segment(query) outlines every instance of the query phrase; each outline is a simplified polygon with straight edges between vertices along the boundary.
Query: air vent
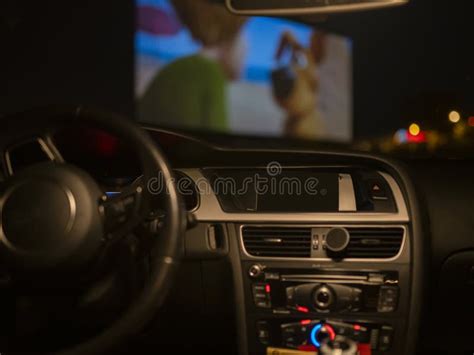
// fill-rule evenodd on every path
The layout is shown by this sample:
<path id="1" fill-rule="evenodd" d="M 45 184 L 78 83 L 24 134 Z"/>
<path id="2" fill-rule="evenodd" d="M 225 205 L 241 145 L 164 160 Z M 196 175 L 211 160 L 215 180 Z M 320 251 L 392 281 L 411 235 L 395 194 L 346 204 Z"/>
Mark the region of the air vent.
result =
<path id="1" fill-rule="evenodd" d="M 404 230 L 403 228 L 347 228 L 350 234 L 350 241 L 346 251 L 346 258 L 364 258 L 383 259 L 395 257 L 400 251 L 403 242 Z"/>
<path id="2" fill-rule="evenodd" d="M 242 232 L 243 242 L 247 253 L 253 256 L 264 257 L 299 258 L 307 258 L 311 257 L 311 228 L 296 228 L 262 227 L 243 227 Z"/>
<path id="3" fill-rule="evenodd" d="M 184 202 L 187 211 L 192 211 L 198 207 L 199 201 L 199 195 L 197 187 L 193 180 L 190 177 L 183 173 L 178 171 L 174 171 L 175 175 L 178 192 L 181 196 Z"/>

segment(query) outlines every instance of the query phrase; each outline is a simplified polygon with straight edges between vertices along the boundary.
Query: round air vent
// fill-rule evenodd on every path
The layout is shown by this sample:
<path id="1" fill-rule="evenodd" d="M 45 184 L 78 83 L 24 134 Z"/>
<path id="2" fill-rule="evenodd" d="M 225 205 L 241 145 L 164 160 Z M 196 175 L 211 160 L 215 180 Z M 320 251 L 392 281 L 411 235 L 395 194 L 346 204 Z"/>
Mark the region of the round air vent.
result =
<path id="1" fill-rule="evenodd" d="M 175 171 L 175 175 L 178 192 L 181 196 L 184 202 L 186 210 L 189 212 L 194 210 L 198 208 L 199 202 L 199 193 L 196 185 L 190 177 L 183 173 L 179 171 Z"/>

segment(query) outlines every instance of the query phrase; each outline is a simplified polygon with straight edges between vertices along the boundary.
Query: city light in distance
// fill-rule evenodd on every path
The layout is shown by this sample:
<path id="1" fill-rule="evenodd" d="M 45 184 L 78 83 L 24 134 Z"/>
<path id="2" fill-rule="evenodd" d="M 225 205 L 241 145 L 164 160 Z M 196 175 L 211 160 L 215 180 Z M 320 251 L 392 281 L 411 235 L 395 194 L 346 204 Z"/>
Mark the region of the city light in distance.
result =
<path id="1" fill-rule="evenodd" d="M 412 123 L 409 127 L 409 134 L 413 136 L 418 136 L 420 134 L 421 130 L 420 126 L 418 124 L 414 123 Z"/>
<path id="2" fill-rule="evenodd" d="M 459 112 L 454 110 L 449 113 L 449 118 L 450 122 L 454 123 L 458 123 L 461 119 L 461 116 Z"/>
<path id="3" fill-rule="evenodd" d="M 400 144 L 402 144 L 407 143 L 408 139 L 408 131 L 405 129 L 400 129 L 395 133 L 394 137 L 395 143 Z"/>

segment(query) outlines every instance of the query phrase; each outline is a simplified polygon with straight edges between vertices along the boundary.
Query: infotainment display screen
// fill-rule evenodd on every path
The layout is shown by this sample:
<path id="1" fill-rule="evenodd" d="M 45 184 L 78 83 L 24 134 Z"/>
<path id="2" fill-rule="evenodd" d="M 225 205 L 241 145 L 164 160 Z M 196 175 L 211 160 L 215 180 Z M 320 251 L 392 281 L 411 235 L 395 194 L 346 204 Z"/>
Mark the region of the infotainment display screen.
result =
<path id="1" fill-rule="evenodd" d="M 205 173 L 210 181 L 213 191 L 216 195 L 223 209 L 228 212 L 338 212 L 339 206 L 339 189 L 338 174 L 334 172 L 323 172 L 294 169 L 283 169 L 277 164 L 270 163 L 266 169 L 251 169 L 247 170 L 233 169 L 206 170 Z"/>
<path id="2" fill-rule="evenodd" d="M 269 176 L 269 191 L 257 191 L 258 205 L 258 211 L 263 212 L 283 212 L 287 211 L 302 212 L 337 212 L 339 207 L 339 195 L 338 174 L 332 173 L 321 173 L 311 174 L 306 171 L 301 172 L 295 171 L 283 172 L 279 175 L 274 177 Z"/>

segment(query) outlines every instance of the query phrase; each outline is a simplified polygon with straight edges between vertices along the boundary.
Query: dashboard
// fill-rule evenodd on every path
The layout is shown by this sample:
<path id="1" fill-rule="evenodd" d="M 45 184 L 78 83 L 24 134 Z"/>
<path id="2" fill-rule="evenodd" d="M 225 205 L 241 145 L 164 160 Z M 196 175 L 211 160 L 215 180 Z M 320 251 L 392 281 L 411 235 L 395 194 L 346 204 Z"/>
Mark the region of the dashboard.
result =
<path id="1" fill-rule="evenodd" d="M 416 233 L 409 201 L 394 177 L 385 171 L 367 168 L 358 164 L 341 164 L 335 155 L 333 163 L 321 165 L 316 163 L 306 166 L 278 165 L 278 177 L 275 181 L 274 160 L 268 166 L 204 168 L 179 170 L 194 180 L 200 191 L 200 203 L 194 213 L 201 226 L 198 232 L 191 232 L 186 238 L 186 252 L 205 254 L 218 253 L 229 256 L 232 266 L 238 321 L 242 354 L 264 354 L 273 349 L 317 350 L 325 339 L 333 340 L 338 335 L 343 335 L 359 343 L 359 349 L 370 348 L 372 354 L 390 354 L 411 353 L 414 342 L 409 335 L 410 328 L 417 329 L 417 300 L 421 300 L 421 280 L 417 285 L 412 282 L 422 264 L 414 261 L 413 256 L 421 236 L 414 240 Z M 274 182 L 278 185 L 290 177 L 295 178 L 291 197 L 281 191 L 274 197 L 270 191 L 259 191 L 255 188 L 240 194 L 230 190 L 222 192 L 222 181 L 242 181 L 253 178 L 257 174 L 268 178 L 267 184 Z M 320 182 L 319 194 L 311 195 L 304 191 L 296 191 L 297 184 L 311 177 Z"/>
<path id="2" fill-rule="evenodd" d="M 332 340 L 338 335 L 343 335 L 357 343 L 361 353 L 384 354 L 415 354 L 419 348 L 470 350 L 468 325 L 474 281 L 474 245 L 469 205 L 474 202 L 473 165 L 428 162 L 403 164 L 372 155 L 341 151 L 318 151 L 290 149 L 229 149 L 212 145 L 204 140 L 174 132 L 144 127 L 165 152 L 175 169 L 178 186 L 183 188 L 182 195 L 188 213 L 193 215 L 195 226 L 187 231 L 182 247 L 185 260 L 221 260 L 230 267 L 227 275 L 219 267 L 202 270 L 201 281 L 209 278 L 219 280 L 218 288 L 231 290 L 231 301 L 223 302 L 232 308 L 236 341 L 239 355 L 262 355 L 280 348 L 315 352 L 326 339 Z M 121 141 L 100 131 L 60 132 L 54 141 L 66 161 L 80 166 L 101 182 L 102 189 L 109 194 L 119 193 L 122 188 L 138 181 L 141 175 L 134 156 Z M 39 140 L 28 140 L 27 145 L 13 147 L 3 159 L 5 175 L 35 162 L 52 159 Z M 193 269 L 177 287 L 177 292 L 184 292 L 182 284 L 197 284 Z M 457 290 L 457 303 L 446 309 L 446 298 L 451 297 L 448 290 Z M 439 336 L 438 344 L 426 342 L 426 336 Z M 445 321 L 454 326 L 441 330 L 435 325 Z M 458 185 L 450 185 L 445 182 L 457 178 Z M 454 216 L 445 211 L 446 206 L 456 212 Z M 216 307 L 220 307 L 222 300 L 215 297 Z M 439 165 L 447 168 L 438 172 Z"/>

